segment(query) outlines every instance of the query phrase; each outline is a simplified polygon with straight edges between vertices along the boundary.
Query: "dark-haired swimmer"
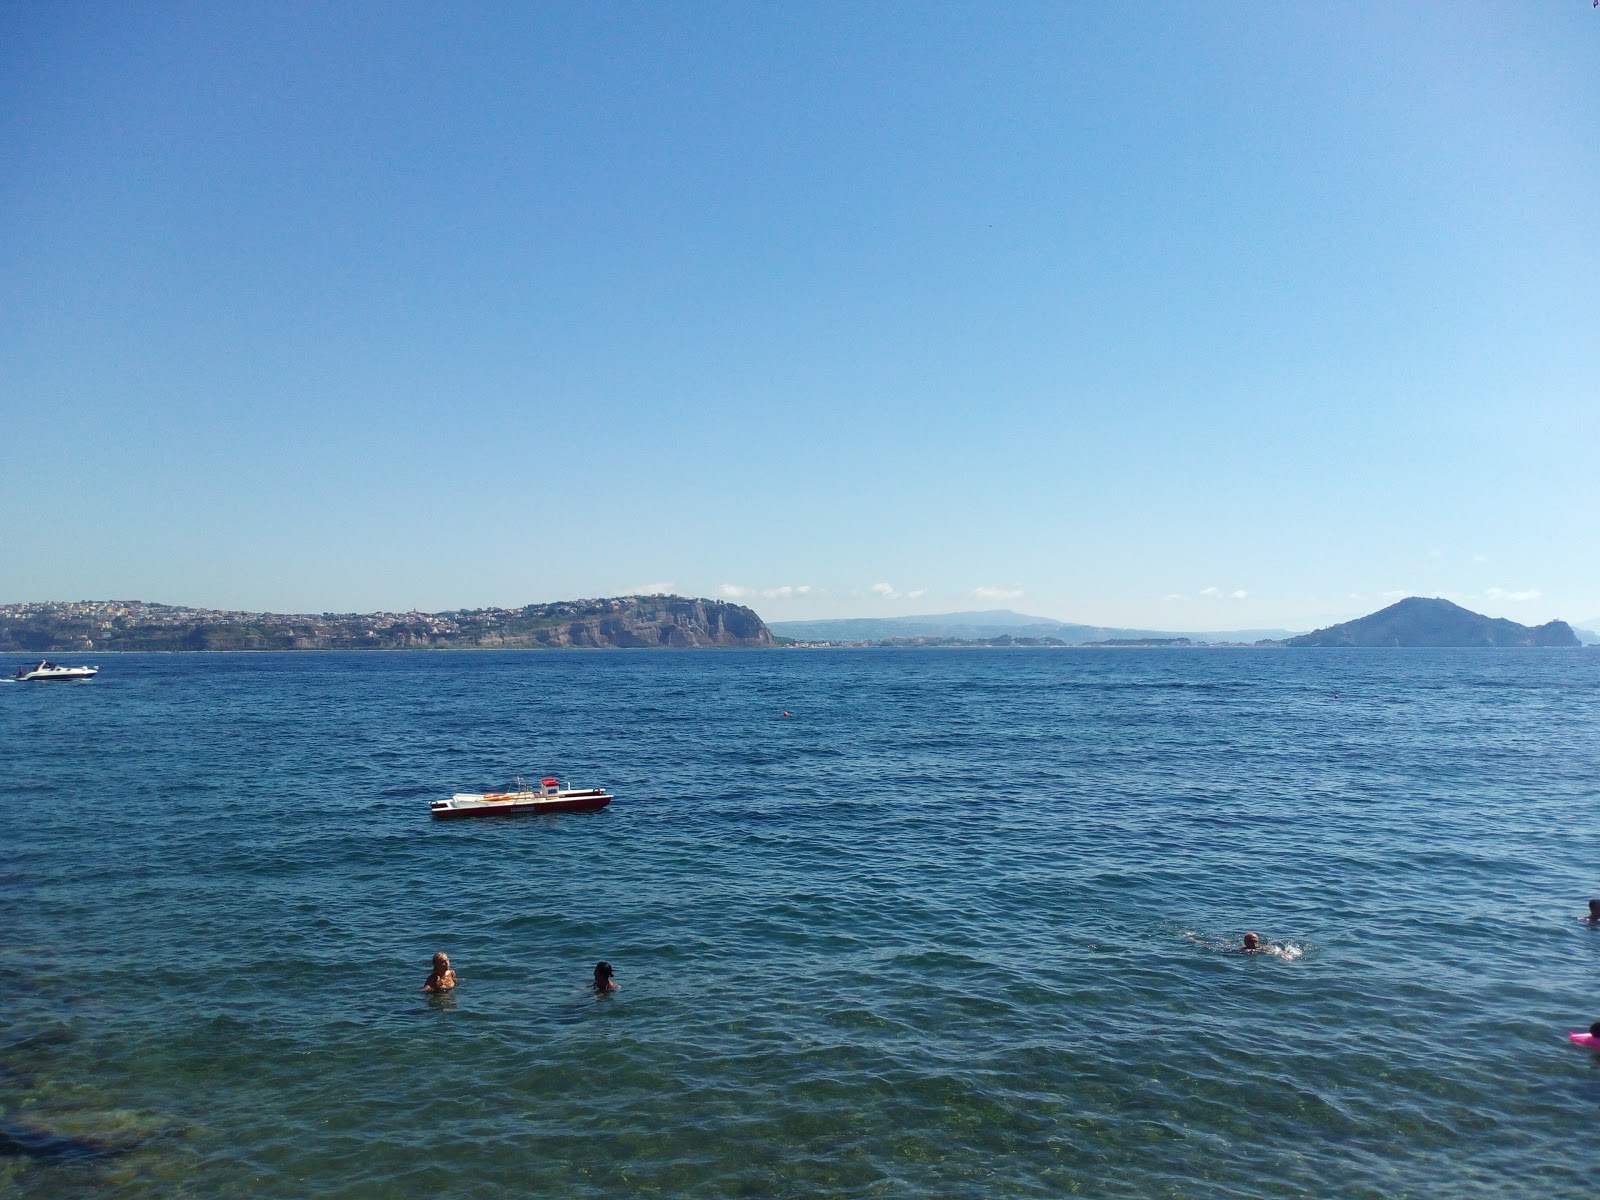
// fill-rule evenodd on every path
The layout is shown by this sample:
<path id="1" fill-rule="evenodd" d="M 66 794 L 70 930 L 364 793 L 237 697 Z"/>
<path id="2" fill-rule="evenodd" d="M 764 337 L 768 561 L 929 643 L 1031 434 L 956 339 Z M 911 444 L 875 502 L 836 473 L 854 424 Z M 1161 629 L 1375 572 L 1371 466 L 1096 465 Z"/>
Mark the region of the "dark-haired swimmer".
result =
<path id="1" fill-rule="evenodd" d="M 1261 939 L 1255 932 L 1248 932 L 1244 935 L 1242 946 L 1229 948 L 1231 952 L 1249 954 L 1263 954 L 1273 956 L 1286 961 L 1291 961 L 1301 958 L 1305 952 L 1304 946 L 1291 942 L 1274 942 Z"/>
<path id="2" fill-rule="evenodd" d="M 1591 899 L 1588 901 L 1589 915 L 1583 920 L 1593 925 L 1600 925 L 1600 899 Z"/>
<path id="3" fill-rule="evenodd" d="M 613 968 L 608 962 L 602 961 L 595 965 L 593 984 L 594 990 L 597 995 L 604 995 L 619 990 L 621 986 L 613 980 Z"/>
<path id="4" fill-rule="evenodd" d="M 457 982 L 456 974 L 451 967 L 447 955 L 441 952 L 434 955 L 432 961 L 433 969 L 422 987 L 422 991 L 435 993 L 447 991 L 455 987 Z"/>

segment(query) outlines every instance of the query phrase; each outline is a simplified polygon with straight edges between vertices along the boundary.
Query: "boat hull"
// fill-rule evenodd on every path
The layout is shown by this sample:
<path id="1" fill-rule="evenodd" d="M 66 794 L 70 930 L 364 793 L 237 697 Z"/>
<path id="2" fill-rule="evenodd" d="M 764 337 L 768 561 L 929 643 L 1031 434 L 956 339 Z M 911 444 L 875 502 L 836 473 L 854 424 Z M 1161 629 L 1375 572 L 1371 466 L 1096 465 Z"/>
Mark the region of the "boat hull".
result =
<path id="1" fill-rule="evenodd" d="M 582 791 L 561 792 L 548 795 L 533 793 L 526 799 L 485 800 L 482 796 L 459 794 L 448 800 L 435 801 L 429 806 L 434 819 L 458 819 L 483 816 L 521 815 L 602 809 L 610 804 L 613 797 L 602 789 L 589 789 Z"/>
<path id="2" fill-rule="evenodd" d="M 92 679 L 98 672 L 98 668 L 54 668 L 49 670 L 37 669 L 19 673 L 13 678 L 20 682 L 66 682 Z"/>

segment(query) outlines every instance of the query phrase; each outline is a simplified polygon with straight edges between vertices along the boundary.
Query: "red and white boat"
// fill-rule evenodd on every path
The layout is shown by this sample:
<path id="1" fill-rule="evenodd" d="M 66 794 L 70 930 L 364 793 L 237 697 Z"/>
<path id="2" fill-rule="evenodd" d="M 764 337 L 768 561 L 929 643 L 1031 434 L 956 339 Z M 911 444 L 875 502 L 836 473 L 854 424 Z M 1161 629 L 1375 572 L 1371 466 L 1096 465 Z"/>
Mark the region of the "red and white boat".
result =
<path id="1" fill-rule="evenodd" d="M 613 797 L 602 788 L 582 789 L 564 788 L 557 778 L 542 779 L 538 788 L 527 787 L 518 777 L 506 791 L 480 794 L 458 793 L 447 800 L 432 801 L 430 805 L 433 818 L 450 819 L 474 816 L 560 812 L 600 809 L 610 804 Z"/>

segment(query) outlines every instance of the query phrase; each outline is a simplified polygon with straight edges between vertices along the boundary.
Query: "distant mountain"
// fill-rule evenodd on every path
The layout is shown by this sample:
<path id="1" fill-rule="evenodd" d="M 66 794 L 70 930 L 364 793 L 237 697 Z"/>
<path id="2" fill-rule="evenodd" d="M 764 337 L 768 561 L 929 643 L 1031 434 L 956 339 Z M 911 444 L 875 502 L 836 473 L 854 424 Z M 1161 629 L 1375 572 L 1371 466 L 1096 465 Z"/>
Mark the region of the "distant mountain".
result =
<path id="1" fill-rule="evenodd" d="M 878 641 L 896 638 L 936 638 L 966 640 L 981 640 L 1004 636 L 1027 638 L 1050 638 L 1066 642 L 1089 641 L 1112 634 L 1098 627 L 1068 623 L 1007 612 L 993 613 L 957 613 L 919 616 L 775 622 L 768 625 L 775 635 L 809 641 Z"/>
<path id="2" fill-rule="evenodd" d="M 1051 618 L 1032 616 L 1005 609 L 968 611 L 936 615 L 915 615 L 897 618 L 907 623 L 920 624 L 953 625 L 1005 628 L 1046 625 L 1059 626 L 1068 624 Z"/>
<path id="3" fill-rule="evenodd" d="M 459 610 L 440 613 L 305 614 L 293 615 L 198 609 L 133 601 L 52 602 L 0 606 L 0 650 L 41 654 L 79 651 L 312 650 L 447 648 L 680 648 L 771 646 L 774 640 L 759 616 L 747 607 L 721 601 L 657 595 L 568 601 L 506 609 Z"/>
<path id="4" fill-rule="evenodd" d="M 1574 625 L 1574 632 L 1585 645 L 1600 645 L 1600 618 L 1595 618 L 1587 621 L 1580 622 Z"/>
<path id="5" fill-rule="evenodd" d="M 1571 627 L 1559 620 L 1535 627 L 1477 614 L 1443 599 L 1410 597 L 1370 615 L 1286 640 L 1289 647 L 1357 646 L 1362 647 L 1575 647 L 1581 644 Z"/>
<path id="6" fill-rule="evenodd" d="M 962 641 L 985 641 L 1000 637 L 1019 639 L 1044 639 L 1072 645 L 1111 641 L 1169 641 L 1186 637 L 1194 643 L 1275 641 L 1292 635 L 1287 630 L 1246 630 L 1217 633 L 1183 633 L 1078 624 L 1006 610 L 979 611 L 893 617 L 774 622 L 769 626 L 775 635 L 804 641 L 873 642 L 894 639 L 935 638 Z"/>

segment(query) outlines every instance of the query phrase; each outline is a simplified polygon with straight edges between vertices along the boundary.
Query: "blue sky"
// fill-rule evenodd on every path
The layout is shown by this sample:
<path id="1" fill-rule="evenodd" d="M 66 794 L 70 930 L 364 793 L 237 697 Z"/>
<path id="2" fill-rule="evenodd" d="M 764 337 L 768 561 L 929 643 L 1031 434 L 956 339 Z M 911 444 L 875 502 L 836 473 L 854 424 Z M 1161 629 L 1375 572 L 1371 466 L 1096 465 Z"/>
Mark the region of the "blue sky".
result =
<path id="1" fill-rule="evenodd" d="M 1494 4 L 796 5 L 7 5 L 0 20 L 0 601 L 119 598 L 283 611 L 446 609 L 661 589 L 745 599 L 771 620 L 1006 607 L 1066 619 L 1181 629 L 1323 625 L 1419 592 L 1524 621 L 1600 616 L 1600 13 L 1583 1 Z"/>

